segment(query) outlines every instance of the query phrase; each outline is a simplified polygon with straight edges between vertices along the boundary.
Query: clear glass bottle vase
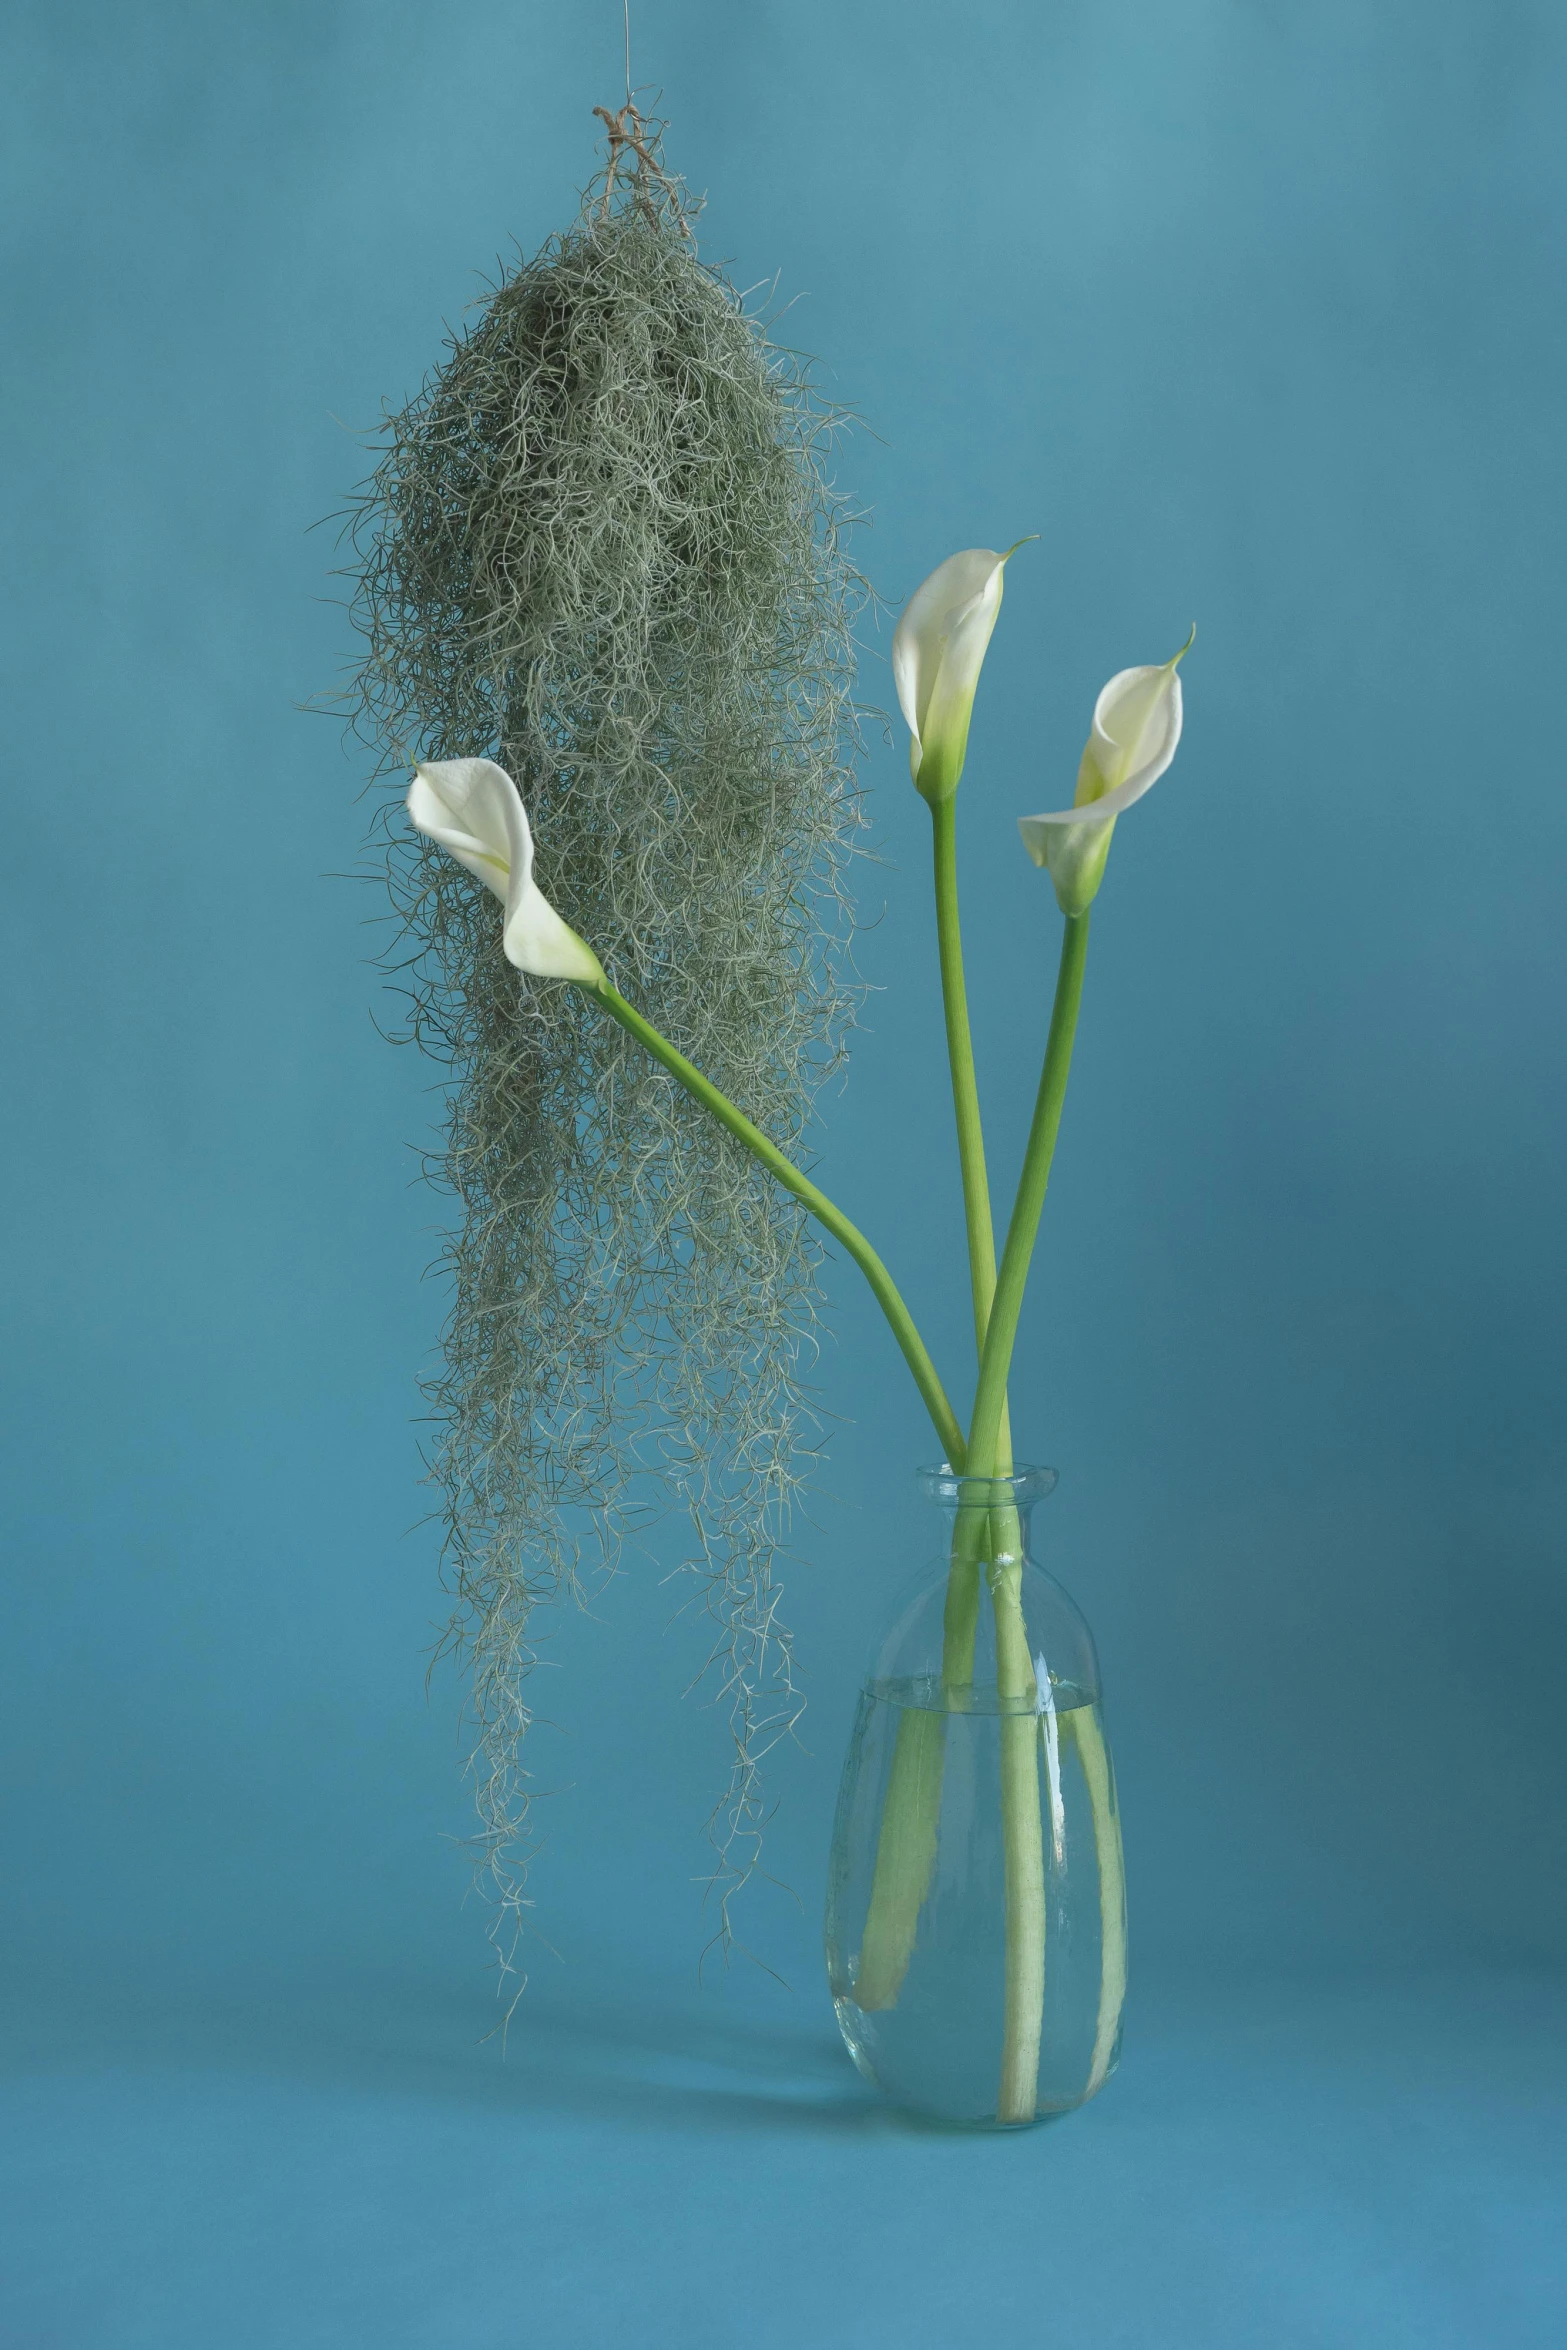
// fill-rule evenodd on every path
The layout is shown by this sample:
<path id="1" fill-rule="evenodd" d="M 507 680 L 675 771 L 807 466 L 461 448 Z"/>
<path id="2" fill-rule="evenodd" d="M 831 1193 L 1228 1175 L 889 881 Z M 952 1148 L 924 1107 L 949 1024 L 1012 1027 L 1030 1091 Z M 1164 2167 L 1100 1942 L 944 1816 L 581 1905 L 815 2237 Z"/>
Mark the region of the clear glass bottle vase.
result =
<path id="1" fill-rule="evenodd" d="M 936 2118 L 977 2127 L 1020 2127 L 1079 2107 L 1101 2087 L 1116 2064 L 1127 1970 L 1121 1836 L 1092 1635 L 1072 1599 L 1028 1554 L 1031 1509 L 1054 1488 L 1055 1471 L 1023 1468 L 1007 1478 L 961 1478 L 946 1470 L 919 1472 L 920 1488 L 947 1518 L 942 1552 L 903 1596 L 862 1691 L 841 1781 L 830 1868 L 825 1940 L 830 1985 L 843 2037 L 860 2072 L 897 2102 Z"/>

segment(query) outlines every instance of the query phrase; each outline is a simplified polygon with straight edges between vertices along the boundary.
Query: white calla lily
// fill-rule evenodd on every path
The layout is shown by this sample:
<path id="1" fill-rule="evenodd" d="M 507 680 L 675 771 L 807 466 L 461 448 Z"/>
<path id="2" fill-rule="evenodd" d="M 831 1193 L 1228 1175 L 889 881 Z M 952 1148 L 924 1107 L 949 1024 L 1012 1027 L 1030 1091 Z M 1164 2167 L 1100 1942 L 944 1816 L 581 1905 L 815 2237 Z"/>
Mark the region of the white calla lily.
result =
<path id="1" fill-rule="evenodd" d="M 503 946 L 508 959 L 523 971 L 596 987 L 605 977 L 593 950 L 566 924 L 533 881 L 533 841 L 526 813 L 513 779 L 496 762 L 471 758 L 418 764 L 405 804 L 414 827 L 439 844 L 505 902 Z"/>
<path id="2" fill-rule="evenodd" d="M 983 662 L 1001 604 L 1004 567 L 1021 540 L 1003 553 L 981 548 L 963 551 L 946 560 L 914 591 L 893 638 L 892 663 L 900 707 L 911 732 L 910 761 L 912 778 L 923 796 L 933 803 L 952 797 L 962 774 L 973 703 Z"/>
<path id="3" fill-rule="evenodd" d="M 1183 724 L 1182 690 L 1176 668 L 1195 638 L 1195 630 L 1167 664 L 1126 669 L 1109 680 L 1096 701 L 1090 736 L 1082 757 L 1073 808 L 1018 820 L 1024 844 L 1035 865 L 1050 870 L 1061 910 L 1070 917 L 1084 913 L 1100 886 L 1115 821 L 1162 777 L 1174 759 Z"/>

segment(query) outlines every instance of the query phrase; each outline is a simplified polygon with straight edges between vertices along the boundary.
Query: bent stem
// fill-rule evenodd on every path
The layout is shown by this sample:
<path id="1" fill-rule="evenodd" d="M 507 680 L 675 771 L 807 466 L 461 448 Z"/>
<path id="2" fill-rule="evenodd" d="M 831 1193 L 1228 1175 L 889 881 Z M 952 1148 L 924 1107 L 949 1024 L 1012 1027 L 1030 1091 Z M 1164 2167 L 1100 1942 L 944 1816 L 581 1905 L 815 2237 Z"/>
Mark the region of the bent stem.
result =
<path id="1" fill-rule="evenodd" d="M 961 1428 L 920 1334 L 882 1259 L 852 1221 L 738 1108 L 617 992 L 607 979 L 587 989 L 624 1028 L 807 1209 L 844 1248 L 863 1273 L 891 1329 L 952 1465 L 961 1465 L 966 1450 Z"/>
<path id="2" fill-rule="evenodd" d="M 930 1418 L 954 1466 L 963 1460 L 963 1432 L 927 1348 L 887 1268 L 860 1230 L 776 1145 L 664 1036 L 605 979 L 588 990 L 612 1017 L 710 1113 L 834 1238 L 858 1264 L 910 1370 Z"/>
<path id="3" fill-rule="evenodd" d="M 930 1881 L 939 1815 L 944 1725 L 940 1714 L 910 1708 L 900 1724 L 872 1898 L 873 1925 L 868 1924 L 855 1993 L 863 2006 L 890 2006 L 896 2001 L 912 1942 L 912 1929 L 905 1935 L 904 1920 L 916 1919 Z M 961 1428 L 914 1323 L 882 1260 L 856 1226 L 755 1125 L 605 980 L 593 991 L 604 1006 L 843 1246 L 864 1274 L 915 1379 L 950 1464 L 961 1471 L 966 1451 Z"/>

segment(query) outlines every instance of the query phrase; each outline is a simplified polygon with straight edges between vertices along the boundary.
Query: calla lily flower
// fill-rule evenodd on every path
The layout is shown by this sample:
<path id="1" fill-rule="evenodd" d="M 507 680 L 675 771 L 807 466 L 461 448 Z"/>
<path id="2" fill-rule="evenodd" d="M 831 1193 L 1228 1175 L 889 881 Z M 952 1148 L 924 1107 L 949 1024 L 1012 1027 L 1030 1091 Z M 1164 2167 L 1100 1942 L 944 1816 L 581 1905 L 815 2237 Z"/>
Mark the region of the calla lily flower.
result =
<path id="1" fill-rule="evenodd" d="M 988 549 L 968 549 L 946 560 L 916 589 L 893 636 L 892 663 L 900 705 L 911 732 L 910 765 L 916 788 L 933 804 L 951 798 L 961 778 L 973 703 L 982 666 L 1001 603 L 1004 567 L 1016 545 L 1000 554 Z"/>
<path id="2" fill-rule="evenodd" d="M 1176 668 L 1196 636 L 1194 628 L 1185 645 L 1166 664 L 1126 669 L 1109 680 L 1096 701 L 1091 733 L 1082 757 L 1073 808 L 1018 820 L 1024 844 L 1035 865 L 1050 870 L 1060 908 L 1068 917 L 1083 914 L 1099 888 L 1116 819 L 1155 785 L 1174 759 L 1183 724 L 1182 691 Z"/>
<path id="3" fill-rule="evenodd" d="M 503 943 L 508 960 L 525 972 L 597 986 L 605 977 L 594 950 L 566 924 L 533 881 L 533 841 L 526 813 L 514 781 L 497 763 L 471 758 L 418 764 L 406 804 L 411 821 L 503 900 L 505 907 Z"/>

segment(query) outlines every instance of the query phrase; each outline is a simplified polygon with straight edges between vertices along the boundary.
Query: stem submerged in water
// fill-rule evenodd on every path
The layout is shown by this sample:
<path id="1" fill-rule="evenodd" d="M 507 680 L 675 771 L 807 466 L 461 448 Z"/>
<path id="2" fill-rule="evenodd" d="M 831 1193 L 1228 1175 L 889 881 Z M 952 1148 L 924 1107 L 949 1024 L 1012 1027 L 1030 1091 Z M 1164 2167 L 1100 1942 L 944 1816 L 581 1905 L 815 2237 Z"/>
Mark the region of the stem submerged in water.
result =
<path id="1" fill-rule="evenodd" d="M 865 2012 L 895 2007 L 911 1957 L 918 1919 L 930 1886 L 936 1860 L 945 1754 L 945 1713 L 912 1704 L 903 1709 L 899 1722 L 878 1838 L 874 1875 L 854 1987 L 855 2003 Z"/>
<path id="2" fill-rule="evenodd" d="M 1005 1969 L 1002 2054 L 996 2118 L 1003 2123 L 1029 2122 L 1035 2117 L 1043 2014 L 1047 1904 L 1039 1768 L 1040 1744 L 1035 1671 L 1021 1605 L 1022 1550 L 1019 1529 L 1009 1555 L 1002 1550 L 990 1569 L 996 1628 L 1005 1903 Z M 1010 1517 L 1017 1529 L 1016 1512 L 993 1511 L 992 1518 Z"/>
<path id="3" fill-rule="evenodd" d="M 1094 2096 L 1107 2077 L 1116 2044 L 1127 1981 L 1127 1938 L 1124 1867 L 1120 1826 L 1109 1756 L 1099 1719 L 1092 1706 L 1081 1706 L 1061 1717 L 1075 1742 L 1089 1798 L 1094 1832 L 1101 1915 L 1101 1978 L 1095 2040 L 1084 2098 Z"/>

